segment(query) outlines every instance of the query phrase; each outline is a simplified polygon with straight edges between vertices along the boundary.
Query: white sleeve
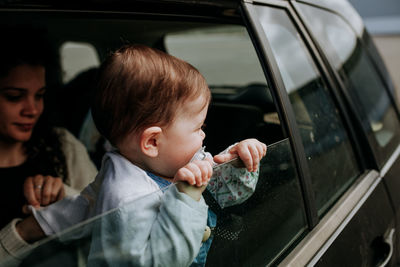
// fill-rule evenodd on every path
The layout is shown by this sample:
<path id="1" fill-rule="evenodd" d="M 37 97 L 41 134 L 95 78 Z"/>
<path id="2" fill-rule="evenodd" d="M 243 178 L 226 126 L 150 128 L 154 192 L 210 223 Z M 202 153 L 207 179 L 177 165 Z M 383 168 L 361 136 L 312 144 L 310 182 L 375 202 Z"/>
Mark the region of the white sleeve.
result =
<path id="1" fill-rule="evenodd" d="M 189 266 L 196 256 L 200 248 L 202 239 L 206 224 L 208 208 L 203 199 L 198 202 L 177 190 L 175 186 L 170 186 L 160 199 L 160 195 L 153 193 L 122 206 L 115 211 L 98 219 L 94 224 L 91 248 L 88 265 L 93 266 L 106 262 L 110 266 Z"/>
<path id="2" fill-rule="evenodd" d="M 43 208 L 36 210 L 33 207 L 31 210 L 35 218 L 46 235 L 52 235 L 65 230 L 94 216 L 97 197 L 104 178 L 104 173 L 102 170 L 96 177 L 95 181 L 88 185 L 80 194 L 72 196 L 68 196 L 61 200 Z"/>

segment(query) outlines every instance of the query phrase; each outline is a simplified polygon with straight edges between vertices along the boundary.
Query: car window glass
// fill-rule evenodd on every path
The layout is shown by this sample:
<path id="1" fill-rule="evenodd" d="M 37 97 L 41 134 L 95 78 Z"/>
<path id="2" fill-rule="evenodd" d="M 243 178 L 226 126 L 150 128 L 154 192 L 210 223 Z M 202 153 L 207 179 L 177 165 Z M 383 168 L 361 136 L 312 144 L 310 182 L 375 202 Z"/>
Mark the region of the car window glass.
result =
<path id="1" fill-rule="evenodd" d="M 291 102 L 304 146 L 312 180 L 318 213 L 323 214 L 354 180 L 360 172 L 349 139 L 338 110 L 333 101 L 326 85 L 312 60 L 312 59 L 292 22 L 284 10 L 269 8 L 260 6 L 257 10 L 261 24 L 269 41 L 280 71 Z"/>
<path id="2" fill-rule="evenodd" d="M 206 121 L 206 137 L 204 141 L 206 148 L 215 154 L 220 152 L 231 144 L 247 138 L 256 138 L 269 145 L 267 155 L 260 165 L 260 175 L 256 190 L 253 196 L 243 204 L 223 210 L 221 225 L 227 229 L 236 228 L 240 233 L 234 233 L 235 238 L 228 238 L 226 230 L 224 235 L 217 236 L 213 242 L 207 263 L 211 266 L 231 265 L 240 266 L 260 266 L 272 261 L 301 236 L 306 229 L 306 223 L 298 179 L 292 156 L 289 140 L 284 138 L 280 121 L 267 82 L 251 40 L 245 28 L 237 25 L 216 25 L 168 34 L 164 37 L 166 50 L 173 55 L 186 60 L 197 68 L 204 74 L 212 93 L 212 99 Z"/>
<path id="3" fill-rule="evenodd" d="M 217 227 L 213 229 L 213 242 L 207 257 L 207 266 L 253 266 L 265 266 L 266 263 L 271 262 L 280 254 L 287 245 L 295 241 L 305 230 L 305 221 L 299 198 L 300 190 L 298 185 L 296 172 L 288 139 L 285 139 L 269 147 L 269 155 L 263 159 L 256 191 L 245 203 L 218 211 Z M 85 266 L 90 260 L 93 267 L 106 262 L 112 265 L 124 266 L 130 260 L 131 246 L 138 238 L 138 233 L 130 229 L 130 225 L 139 225 L 144 223 L 136 219 L 135 214 L 143 212 L 142 207 L 147 207 L 155 198 L 159 198 L 170 187 L 166 186 L 162 191 L 157 191 L 132 201 L 127 202 L 117 208 L 66 229 L 60 233 L 40 242 L 31 251 L 21 251 L 17 256 L 23 260 L 21 266 L 35 266 L 50 267 L 62 262 L 62 266 Z M 176 253 L 176 248 L 167 246 L 171 243 L 165 241 L 161 249 L 151 251 L 157 257 L 163 253 L 172 254 Z M 141 267 L 151 265 L 153 258 L 142 257 Z M 14 258 L 1 259 L 2 267 L 12 263 Z M 169 229 L 172 239 L 177 235 L 182 234 Z M 217 183 L 223 182 L 217 179 Z"/>
<path id="4" fill-rule="evenodd" d="M 354 99 L 356 103 L 360 103 L 356 107 L 362 113 L 363 126 L 369 137 L 371 144 L 377 144 L 376 151 L 382 155 L 378 160 L 381 166 L 396 146 L 389 146 L 397 137 L 399 133 L 399 124 L 396 112 L 393 107 L 383 81 L 366 51 L 357 38 L 351 27 L 340 17 L 330 12 L 319 9 L 306 5 L 299 5 L 300 9 L 304 14 L 304 16 L 317 40 L 326 52 L 329 59 L 338 71 L 345 84 L 349 86 L 350 94 Z"/>
<path id="5" fill-rule="evenodd" d="M 61 46 L 60 51 L 61 63 L 63 71 L 63 82 L 66 83 L 72 79 L 79 73 L 86 70 L 94 67 L 98 67 L 100 63 L 97 53 L 95 49 L 92 45 L 88 43 L 66 42 Z"/>
<path id="6" fill-rule="evenodd" d="M 241 26 L 233 26 L 228 25 L 224 26 L 216 26 L 208 28 L 204 28 L 182 32 L 171 33 L 165 36 L 165 44 L 168 52 L 180 58 L 193 64 L 203 75 L 210 85 L 232 85 L 241 86 L 253 83 L 266 83 L 263 71 L 258 61 L 257 55 L 249 38 L 245 28 Z"/>
<path id="7" fill-rule="evenodd" d="M 352 1 L 344 0 L 327 1 L 311 0 L 302 0 L 298 2 L 303 2 L 318 5 L 316 6 L 322 7 L 319 9 L 325 8 L 329 9 L 334 10 L 340 14 L 342 14 L 346 20 L 350 23 L 351 27 L 354 29 L 358 36 L 362 36 L 364 29 L 364 23 L 361 16 L 360 15 L 354 7 Z"/>

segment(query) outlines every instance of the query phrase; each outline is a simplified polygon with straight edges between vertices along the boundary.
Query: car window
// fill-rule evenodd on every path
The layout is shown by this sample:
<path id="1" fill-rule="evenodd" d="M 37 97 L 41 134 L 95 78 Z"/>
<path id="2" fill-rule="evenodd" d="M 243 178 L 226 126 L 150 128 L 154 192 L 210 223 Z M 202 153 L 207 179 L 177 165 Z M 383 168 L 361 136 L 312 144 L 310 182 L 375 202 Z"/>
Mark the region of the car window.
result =
<path id="1" fill-rule="evenodd" d="M 375 67 L 367 51 L 361 44 L 352 28 L 339 16 L 330 12 L 301 4 L 299 7 L 309 25 L 311 30 L 326 53 L 328 58 L 339 73 L 341 78 L 348 88 L 349 92 L 362 116 L 364 130 L 368 133 L 368 137 L 378 156 L 378 163 L 381 167 L 396 146 L 391 145 L 398 139 L 399 131 L 399 123 L 397 114 L 393 106 L 386 87 L 380 74 Z"/>
<path id="2" fill-rule="evenodd" d="M 72 42 L 68 41 L 63 44 L 60 49 L 60 54 L 61 62 L 63 73 L 63 82 L 66 83 L 70 81 L 79 73 L 80 73 L 91 68 L 98 67 L 100 63 L 97 52 L 93 46 L 89 43 L 76 42 Z"/>
<path id="3" fill-rule="evenodd" d="M 229 208 L 223 209 L 220 222 L 222 227 L 221 235 L 215 237 L 207 259 L 207 266 L 260 266 L 273 261 L 280 255 L 306 231 L 306 222 L 298 178 L 292 155 L 289 140 L 284 137 L 280 120 L 258 57 L 245 27 L 237 25 L 211 25 L 207 27 L 176 32 L 166 35 L 164 41 L 167 52 L 186 60 L 200 70 L 207 80 L 212 93 L 212 99 L 206 121 L 206 137 L 204 141 L 206 148 L 214 153 L 219 153 L 229 145 L 247 138 L 257 138 L 269 145 L 267 155 L 261 163 L 259 180 L 254 195 L 243 204 Z"/>
<path id="4" fill-rule="evenodd" d="M 293 242 L 304 233 L 305 227 L 304 217 L 299 198 L 300 191 L 288 140 L 284 139 L 269 148 L 269 156 L 263 160 L 257 189 L 253 196 L 243 204 L 219 211 L 217 227 L 213 229 L 213 242 L 207 257 L 207 266 L 220 266 L 229 262 L 229 266 L 265 266 L 265 263 L 270 262 L 280 255 L 285 247 Z M 129 224 L 136 225 L 142 223 L 133 219 L 136 212 L 140 213 L 150 199 L 159 198 L 161 191 L 157 191 L 133 201 L 127 202 L 116 209 L 112 210 L 71 227 L 38 243 L 32 250 L 22 251 L 15 256 L 23 260 L 21 266 L 49 266 L 86 266 L 90 253 L 90 261 L 99 264 L 109 263 L 124 265 L 129 261 L 130 246 L 138 233 L 129 231 Z M 153 250 L 155 254 L 160 253 L 175 254 L 176 248 L 167 247 L 168 242 L 164 242 L 163 250 Z M 2 266 L 12 266 L 14 258 L 1 259 Z M 152 258 L 144 258 L 140 266 L 151 265 Z M 169 229 L 173 240 L 176 233 Z M 169 190 L 166 186 L 163 191 Z"/>
<path id="5" fill-rule="evenodd" d="M 283 82 L 290 99 L 304 146 L 312 181 L 318 213 L 323 215 L 327 210 L 349 186 L 353 182 L 360 172 L 348 135 L 339 111 L 335 105 L 328 88 L 312 59 L 306 47 L 288 15 L 284 10 L 258 6 L 257 11 L 260 22 L 270 44 L 282 76 Z"/>
<path id="6" fill-rule="evenodd" d="M 249 38 L 245 28 L 241 26 L 229 25 L 225 25 L 173 33 L 166 35 L 165 40 L 166 49 L 170 53 L 182 59 L 191 63 L 203 74 L 207 81 L 212 86 L 222 85 L 243 86 L 253 83 L 266 83 L 263 71 L 258 61 L 257 55 Z"/>

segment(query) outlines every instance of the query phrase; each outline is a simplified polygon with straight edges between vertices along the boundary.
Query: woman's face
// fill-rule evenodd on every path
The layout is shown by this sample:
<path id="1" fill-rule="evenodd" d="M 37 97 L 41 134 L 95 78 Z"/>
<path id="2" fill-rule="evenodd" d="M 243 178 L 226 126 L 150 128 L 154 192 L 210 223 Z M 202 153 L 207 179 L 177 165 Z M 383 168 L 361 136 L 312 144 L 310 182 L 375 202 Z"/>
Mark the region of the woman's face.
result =
<path id="1" fill-rule="evenodd" d="M 43 66 L 33 66 L 25 64 L 12 68 L 8 75 L 0 78 L 0 140 L 3 142 L 25 142 L 29 140 L 32 134 L 33 129 L 43 111 L 43 97 L 45 90 L 45 70 Z"/>

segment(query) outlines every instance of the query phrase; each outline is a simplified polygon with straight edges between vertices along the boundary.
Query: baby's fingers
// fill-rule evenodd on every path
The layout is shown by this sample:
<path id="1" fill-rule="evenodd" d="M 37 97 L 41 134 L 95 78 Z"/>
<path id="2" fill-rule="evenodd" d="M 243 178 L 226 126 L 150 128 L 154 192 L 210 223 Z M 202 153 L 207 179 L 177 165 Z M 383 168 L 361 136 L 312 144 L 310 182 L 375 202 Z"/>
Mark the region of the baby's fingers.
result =
<path id="1" fill-rule="evenodd" d="M 267 151 L 267 147 L 264 143 L 258 142 L 256 146 L 259 154 L 260 159 L 261 159 L 265 156 Z"/>
<path id="2" fill-rule="evenodd" d="M 248 170 L 252 172 L 256 171 L 258 167 L 258 164 L 260 160 L 260 157 L 259 152 L 256 146 L 254 145 L 249 145 L 248 148 L 249 151 L 251 156 L 251 160 L 248 165 L 246 165 Z"/>
<path id="3" fill-rule="evenodd" d="M 202 186 L 203 181 L 202 180 L 202 174 L 201 170 L 197 164 L 194 162 L 188 164 L 188 169 L 193 173 L 195 181 L 194 185 L 198 186 Z"/>
<path id="4" fill-rule="evenodd" d="M 254 165 L 253 167 L 254 160 L 253 162 L 253 157 L 251 153 L 250 146 L 246 145 L 238 145 L 237 152 L 240 158 L 243 162 L 245 166 L 248 171 L 253 171 Z"/>
<path id="5" fill-rule="evenodd" d="M 174 182 L 186 182 L 191 185 L 194 185 L 195 183 L 195 176 L 192 171 L 185 167 L 179 169 L 174 178 Z"/>
<path id="6" fill-rule="evenodd" d="M 201 171 L 202 175 L 202 185 L 206 185 L 211 177 L 213 172 L 212 166 L 212 162 L 211 160 L 209 161 L 204 160 L 198 163 L 200 164 L 198 165 Z"/>
<path id="7" fill-rule="evenodd" d="M 227 153 L 223 154 L 219 154 L 215 156 L 213 157 L 215 158 L 213 158 L 216 163 L 220 164 L 233 159 L 237 157 L 237 155 L 233 153 Z"/>
<path id="8" fill-rule="evenodd" d="M 195 176 L 196 184 L 196 186 L 202 186 L 208 183 L 210 176 L 211 178 L 212 173 L 212 169 L 210 161 L 202 160 L 200 161 L 195 161 L 188 164 L 188 168 L 192 171 Z"/>

